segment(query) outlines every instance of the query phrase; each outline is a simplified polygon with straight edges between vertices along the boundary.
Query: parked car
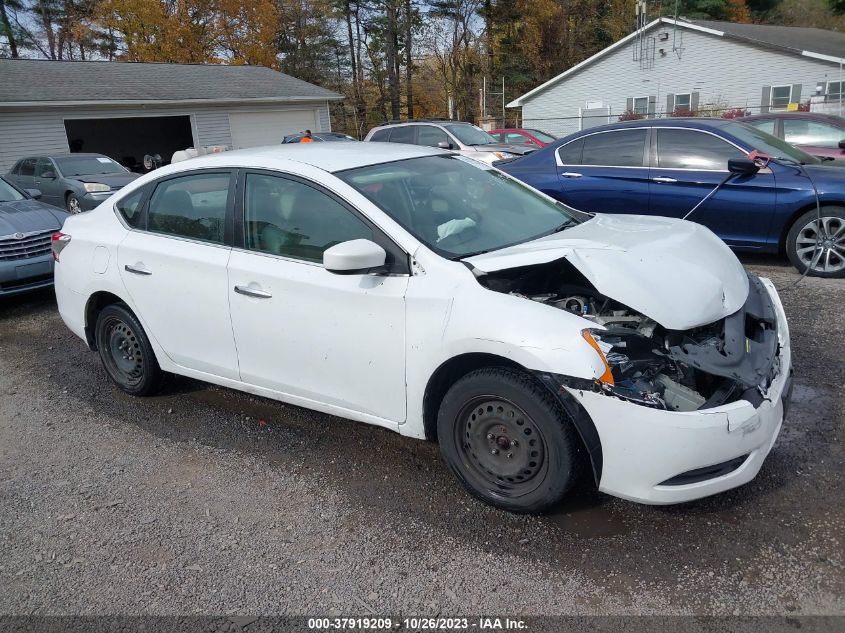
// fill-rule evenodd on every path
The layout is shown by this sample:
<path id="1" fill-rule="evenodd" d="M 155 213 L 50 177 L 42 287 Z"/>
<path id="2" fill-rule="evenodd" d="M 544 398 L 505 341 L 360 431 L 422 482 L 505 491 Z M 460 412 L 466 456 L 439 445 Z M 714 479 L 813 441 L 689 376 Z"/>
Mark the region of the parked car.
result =
<path id="1" fill-rule="evenodd" d="M 4 178 L 0 176 L 0 298 L 50 286 L 53 282 L 53 258 L 51 252 L 51 241 L 53 234 L 59 230 L 68 214 L 61 210 L 39 202 L 40 192 L 34 189 L 22 190 Z"/>
<path id="2" fill-rule="evenodd" d="M 394 122 L 373 128 L 366 136 L 365 141 L 386 142 L 418 145 L 453 150 L 461 154 L 489 163 L 497 160 L 513 158 L 533 152 L 536 148 L 519 145 L 502 143 L 480 128 L 469 123 L 448 120 L 432 119 L 420 119 L 406 122 Z"/>
<path id="3" fill-rule="evenodd" d="M 831 158 L 835 160 L 845 161 L 845 117 L 808 112 L 774 112 L 765 114 L 751 116 L 738 119 L 756 128 L 773 135 L 815 156 Z"/>
<path id="4" fill-rule="evenodd" d="M 343 142 L 358 141 L 353 137 L 345 134 L 330 132 L 319 132 L 317 133 L 312 133 L 312 140 L 318 142 Z M 299 133 L 285 136 L 282 142 L 283 144 L 290 143 L 299 143 L 305 135 L 304 131 Z"/>
<path id="5" fill-rule="evenodd" d="M 122 391 L 139 396 L 154 394 L 172 372 L 439 442 L 446 463 L 469 492 L 492 505 L 519 512 L 542 511 L 566 496 L 582 469 L 591 471 L 601 491 L 643 503 L 674 503 L 710 495 L 748 482 L 755 476 L 778 434 L 791 390 L 791 354 L 787 321 L 773 283 L 747 273 L 726 245 L 701 225 L 675 219 L 583 214 L 480 162 L 434 148 L 373 142 L 363 153 L 357 145 L 257 148 L 192 159 L 147 174 L 94 212 L 69 217 L 55 243 L 57 306 L 66 325 L 100 354 L 106 372 Z"/>
<path id="6" fill-rule="evenodd" d="M 557 137 L 542 131 L 534 129 L 512 128 L 492 129 L 489 134 L 501 142 L 512 144 L 533 146 L 537 148 L 542 148 L 558 139 Z"/>
<path id="7" fill-rule="evenodd" d="M 101 154 L 83 153 L 28 157 L 17 161 L 8 173 L 8 178 L 21 188 L 38 188 L 42 193 L 42 202 L 65 209 L 70 213 L 77 213 L 93 209 L 112 194 L 139 177 L 112 159 Z"/>
<path id="8" fill-rule="evenodd" d="M 571 206 L 587 212 L 645 214 L 690 219 L 708 227 L 734 249 L 740 251 L 787 254 L 792 264 L 802 272 L 812 264 L 809 274 L 825 277 L 845 276 L 845 169 L 822 161 L 762 131 L 742 123 L 718 119 L 667 119 L 626 122 L 593 128 L 569 136 L 529 156 L 500 164 L 501 169 Z M 729 160 L 746 158 L 754 149 L 777 158 L 758 168 L 747 163 L 736 175 L 729 172 Z M 814 186 L 818 189 L 821 208 L 821 220 L 817 216 Z"/>

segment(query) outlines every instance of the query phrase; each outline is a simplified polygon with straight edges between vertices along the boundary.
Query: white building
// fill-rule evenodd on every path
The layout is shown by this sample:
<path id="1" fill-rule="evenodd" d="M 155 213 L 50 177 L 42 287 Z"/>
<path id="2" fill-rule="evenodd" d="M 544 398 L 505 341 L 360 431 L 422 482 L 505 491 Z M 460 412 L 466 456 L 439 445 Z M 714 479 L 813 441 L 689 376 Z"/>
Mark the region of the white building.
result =
<path id="1" fill-rule="evenodd" d="M 509 103 L 508 107 L 522 107 L 522 127 L 539 129 L 558 135 L 565 135 L 584 128 L 615 121 L 627 110 L 646 116 L 664 116 L 678 109 L 719 116 L 725 109 L 744 108 L 753 114 L 786 108 L 812 100 L 825 102 L 818 108 L 833 114 L 841 113 L 844 92 L 845 34 L 821 29 L 660 18 Z"/>

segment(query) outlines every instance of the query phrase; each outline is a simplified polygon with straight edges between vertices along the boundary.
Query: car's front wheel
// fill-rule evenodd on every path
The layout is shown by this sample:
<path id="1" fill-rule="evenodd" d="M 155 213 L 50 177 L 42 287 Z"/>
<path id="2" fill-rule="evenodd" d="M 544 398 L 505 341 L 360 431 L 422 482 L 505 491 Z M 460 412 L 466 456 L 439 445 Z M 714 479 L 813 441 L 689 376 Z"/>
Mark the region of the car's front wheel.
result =
<path id="1" fill-rule="evenodd" d="M 76 214 L 82 212 L 81 204 L 76 194 L 71 193 L 67 195 L 66 202 L 66 208 L 68 212 L 72 214 Z"/>
<path id="2" fill-rule="evenodd" d="M 836 278 L 845 276 L 845 207 L 822 207 L 820 216 L 815 208 L 797 219 L 789 231 L 786 241 L 786 251 L 791 263 L 803 274 L 809 268 L 808 275 L 820 277 Z"/>
<path id="3" fill-rule="evenodd" d="M 104 308 L 97 317 L 95 335 L 98 351 L 105 369 L 109 376 L 121 390 L 132 395 L 141 396 L 153 395 L 161 389 L 168 375 L 161 371 L 149 341 L 140 323 L 132 312 L 122 304 L 113 304 Z"/>
<path id="4" fill-rule="evenodd" d="M 571 419 L 549 392 L 528 374 L 509 368 L 484 368 L 472 372 L 457 381 L 448 391 L 441 404 L 438 416 L 438 437 L 442 454 L 449 467 L 469 492 L 491 505 L 514 512 L 535 513 L 547 510 L 561 500 L 576 481 L 583 463 L 579 440 Z"/>

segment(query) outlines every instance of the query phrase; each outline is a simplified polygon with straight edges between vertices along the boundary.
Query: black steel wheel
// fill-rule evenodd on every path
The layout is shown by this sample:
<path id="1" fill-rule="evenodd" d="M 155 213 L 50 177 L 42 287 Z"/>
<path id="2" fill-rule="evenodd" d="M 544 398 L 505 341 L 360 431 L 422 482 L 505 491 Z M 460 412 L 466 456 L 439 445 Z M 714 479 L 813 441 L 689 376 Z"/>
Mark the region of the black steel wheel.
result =
<path id="1" fill-rule="evenodd" d="M 576 481 L 583 463 L 580 441 L 569 416 L 551 394 L 529 374 L 508 368 L 484 368 L 467 374 L 453 385 L 444 397 L 438 416 L 438 435 L 442 454 L 450 468 L 468 491 L 485 502 L 515 512 L 541 512 L 556 504 L 569 490 Z"/>
<path id="2" fill-rule="evenodd" d="M 149 341 L 141 325 L 129 309 L 121 304 L 114 304 L 106 307 L 101 311 L 97 319 L 95 333 L 96 343 L 104 368 L 112 380 L 124 391 L 130 394 L 141 396 L 151 395 L 159 391 L 167 375 L 161 371 Z"/>

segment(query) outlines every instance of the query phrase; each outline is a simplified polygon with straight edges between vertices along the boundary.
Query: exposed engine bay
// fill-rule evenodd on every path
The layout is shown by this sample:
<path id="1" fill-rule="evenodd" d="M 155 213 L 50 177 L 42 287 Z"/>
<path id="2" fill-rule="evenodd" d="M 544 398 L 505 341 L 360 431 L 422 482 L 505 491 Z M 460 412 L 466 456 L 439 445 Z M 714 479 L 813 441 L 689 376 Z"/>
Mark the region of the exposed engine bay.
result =
<path id="1" fill-rule="evenodd" d="M 575 314 L 596 325 L 595 329 L 585 326 L 603 353 L 612 375 L 612 380 L 597 381 L 594 386 L 606 393 L 644 406 L 673 411 L 691 411 L 714 407 L 741 399 L 749 400 L 755 407 L 761 403 L 777 370 L 778 345 L 775 310 L 768 292 L 756 276 L 749 274 L 749 296 L 741 310 L 714 323 L 684 331 L 667 329 L 648 317 L 598 292 L 588 280 L 564 258 L 550 263 L 476 274 L 479 282 L 491 290 L 535 301 Z"/>

